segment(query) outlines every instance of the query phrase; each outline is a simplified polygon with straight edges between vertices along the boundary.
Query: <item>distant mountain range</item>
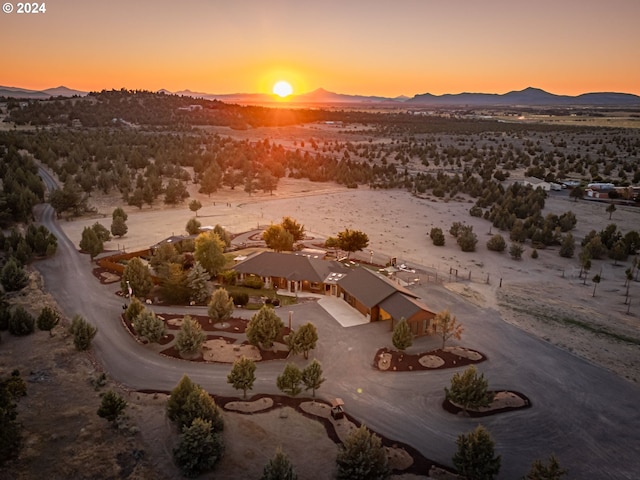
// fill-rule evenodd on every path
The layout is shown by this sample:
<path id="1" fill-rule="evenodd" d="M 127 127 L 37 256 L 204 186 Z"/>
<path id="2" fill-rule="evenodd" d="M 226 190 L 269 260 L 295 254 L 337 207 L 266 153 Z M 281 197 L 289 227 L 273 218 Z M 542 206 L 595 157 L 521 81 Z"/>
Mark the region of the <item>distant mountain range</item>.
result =
<path id="1" fill-rule="evenodd" d="M 301 104 L 400 104 L 413 107 L 478 107 L 501 106 L 609 106 L 623 107 L 628 106 L 640 107 L 640 96 L 626 93 L 606 92 L 587 93 L 575 96 L 553 94 L 537 88 L 530 87 L 523 90 L 510 92 L 503 94 L 477 93 L 467 93 L 434 95 L 429 93 L 419 94 L 412 97 L 401 96 L 392 98 L 379 96 L 350 95 L 331 92 L 320 88 L 311 92 L 291 96 L 286 103 Z M 241 104 L 270 104 L 279 103 L 273 95 L 256 93 L 214 94 L 185 90 L 172 92 L 162 89 L 160 93 L 173 94 Z M 0 86 L 0 97 L 43 99 L 59 96 L 68 97 L 75 96 L 85 96 L 88 92 L 79 91 L 62 86 L 39 91 L 13 87 Z"/>

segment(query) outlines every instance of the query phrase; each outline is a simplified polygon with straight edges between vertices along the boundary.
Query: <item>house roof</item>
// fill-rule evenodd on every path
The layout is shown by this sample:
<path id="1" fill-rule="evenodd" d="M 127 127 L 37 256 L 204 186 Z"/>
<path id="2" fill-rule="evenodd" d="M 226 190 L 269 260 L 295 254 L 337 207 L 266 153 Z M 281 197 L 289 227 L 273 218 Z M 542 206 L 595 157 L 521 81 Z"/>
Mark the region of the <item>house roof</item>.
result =
<path id="1" fill-rule="evenodd" d="M 303 255 L 265 251 L 252 256 L 234 266 L 234 270 L 239 273 L 252 274 L 265 277 L 270 276 L 284 278 L 295 281 L 306 281 L 326 283 L 334 283 L 348 272 L 348 269 L 338 262 L 334 261 L 328 261 Z"/>
<path id="2" fill-rule="evenodd" d="M 396 319 L 409 319 L 417 313 L 421 311 L 425 311 L 435 315 L 426 305 L 412 297 L 409 297 L 399 292 L 396 292 L 381 302 L 379 306 Z"/>
<path id="3" fill-rule="evenodd" d="M 364 267 L 360 267 L 352 270 L 349 274 L 337 282 L 340 287 L 356 298 L 369 309 L 379 304 L 384 300 L 397 292 L 401 293 L 415 299 L 416 295 L 385 277 Z"/>

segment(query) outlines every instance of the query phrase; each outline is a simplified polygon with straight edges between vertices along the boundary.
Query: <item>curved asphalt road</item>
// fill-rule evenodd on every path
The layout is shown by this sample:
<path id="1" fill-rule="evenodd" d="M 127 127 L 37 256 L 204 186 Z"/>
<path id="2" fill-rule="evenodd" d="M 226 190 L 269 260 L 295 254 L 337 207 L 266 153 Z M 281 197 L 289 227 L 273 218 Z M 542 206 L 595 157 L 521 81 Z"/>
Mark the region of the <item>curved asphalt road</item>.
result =
<path id="1" fill-rule="evenodd" d="M 323 398 L 343 397 L 349 413 L 375 431 L 415 447 L 427 457 L 450 466 L 457 436 L 474 428 L 479 423 L 485 424 L 495 440 L 497 452 L 502 455 L 501 479 L 522 478 L 535 458 L 545 459 L 554 452 L 571 478 L 616 479 L 637 479 L 640 475 L 640 388 L 603 369 L 528 334 L 502 321 L 497 312 L 476 307 L 436 286 L 417 286 L 417 292 L 436 312 L 448 306 L 466 328 L 462 343 L 485 353 L 489 360 L 478 366 L 489 380 L 491 389 L 508 389 L 522 392 L 532 400 L 533 408 L 475 420 L 453 416 L 442 410 L 443 390 L 453 374 L 452 370 L 397 373 L 376 371 L 372 366 L 374 350 L 390 343 L 388 324 L 380 323 L 343 328 L 314 302 L 281 308 L 280 314 L 286 322 L 289 310 L 293 311 L 294 326 L 311 321 L 318 327 L 320 344 L 313 353 L 322 363 L 326 381 L 317 394 Z M 58 250 L 55 257 L 35 263 L 45 281 L 46 289 L 56 298 L 67 317 L 79 313 L 100 329 L 92 345 L 96 356 L 112 378 L 134 389 L 171 390 L 185 373 L 210 392 L 222 395 L 238 394 L 226 382 L 229 366 L 172 360 L 158 355 L 136 343 L 120 324 L 122 300 L 112 294 L 118 287 L 101 285 L 92 274 L 92 266 L 87 255 L 81 255 L 60 228 L 50 205 L 39 205 L 35 212 L 38 220 L 58 237 Z M 258 364 L 254 393 L 278 393 L 274 379 L 282 372 L 283 360 Z M 423 351 L 439 346 L 435 338 L 420 338 L 410 351 Z M 53 180 L 42 170 L 46 185 L 55 189 Z M 296 358 L 295 362 L 302 366 L 304 360 Z M 180 310 L 199 311 L 194 307 Z"/>

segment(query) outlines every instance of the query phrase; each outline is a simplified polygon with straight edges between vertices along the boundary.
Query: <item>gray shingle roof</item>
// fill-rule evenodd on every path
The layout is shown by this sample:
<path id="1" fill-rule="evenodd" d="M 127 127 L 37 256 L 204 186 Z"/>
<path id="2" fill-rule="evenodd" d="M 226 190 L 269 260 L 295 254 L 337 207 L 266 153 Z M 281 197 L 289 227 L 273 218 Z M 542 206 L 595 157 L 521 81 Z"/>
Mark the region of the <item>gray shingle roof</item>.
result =
<path id="1" fill-rule="evenodd" d="M 368 308 L 378 305 L 384 300 L 397 292 L 399 292 L 413 298 L 417 297 L 416 295 L 401 286 L 390 281 L 389 279 L 366 268 L 361 267 L 350 271 L 348 275 L 338 281 L 338 285 L 358 300 Z"/>
<path id="2" fill-rule="evenodd" d="M 345 273 L 348 271 L 343 265 L 338 262 L 332 261 L 327 261 L 317 258 L 313 258 L 303 255 L 299 255 L 286 253 L 268 252 L 260 252 L 235 265 L 234 268 L 238 273 L 253 274 L 266 277 L 271 276 L 284 278 L 295 281 L 325 282 L 331 273 Z"/>
<path id="3" fill-rule="evenodd" d="M 398 320 L 402 318 L 408 319 L 420 311 L 425 311 L 430 312 L 430 309 L 424 304 L 413 298 L 407 296 L 399 292 L 396 292 L 381 302 L 380 307 L 390 314 L 394 318 Z"/>

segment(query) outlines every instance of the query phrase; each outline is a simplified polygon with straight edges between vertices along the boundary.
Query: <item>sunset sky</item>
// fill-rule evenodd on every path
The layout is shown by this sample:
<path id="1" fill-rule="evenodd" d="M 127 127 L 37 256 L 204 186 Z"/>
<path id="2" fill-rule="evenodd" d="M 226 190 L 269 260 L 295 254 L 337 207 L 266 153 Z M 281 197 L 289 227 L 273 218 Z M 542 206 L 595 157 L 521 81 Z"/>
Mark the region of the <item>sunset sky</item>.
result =
<path id="1" fill-rule="evenodd" d="M 177 91 L 184 89 L 212 93 L 270 92 L 275 81 L 287 80 L 297 94 L 321 88 L 340 93 L 389 96 L 470 92 L 503 93 L 532 86 L 554 93 L 573 95 L 600 90 L 640 94 L 640 0 L 319 0 L 312 2 L 297 0 L 133 0 L 51 0 L 46 3 L 46 13 L 29 14 L 12 13 L 0 13 L 0 85 L 36 89 L 64 86 L 85 91 L 118 88 Z"/>

